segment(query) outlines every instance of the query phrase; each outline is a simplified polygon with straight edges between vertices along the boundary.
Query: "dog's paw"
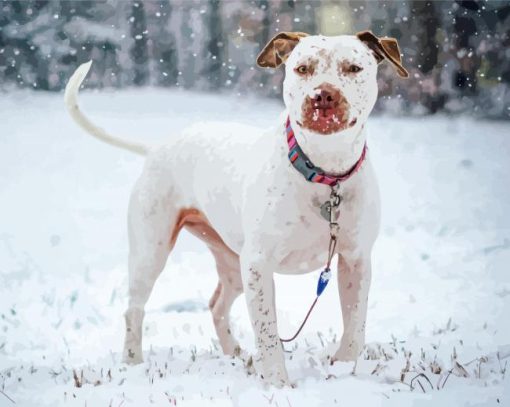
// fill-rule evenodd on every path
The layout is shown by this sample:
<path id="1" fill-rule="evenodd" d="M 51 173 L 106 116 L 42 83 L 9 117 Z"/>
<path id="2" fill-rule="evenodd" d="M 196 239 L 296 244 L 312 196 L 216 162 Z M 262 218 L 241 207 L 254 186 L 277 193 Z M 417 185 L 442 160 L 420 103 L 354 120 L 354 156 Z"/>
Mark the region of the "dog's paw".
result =
<path id="1" fill-rule="evenodd" d="M 344 362 L 351 362 L 356 361 L 363 347 L 355 342 L 346 343 L 342 341 L 340 346 L 336 353 L 331 357 L 331 364 L 337 361 Z"/>
<path id="2" fill-rule="evenodd" d="M 238 352 L 235 353 L 234 357 L 242 361 L 245 370 L 248 376 L 249 375 L 256 375 L 256 371 L 253 362 L 253 357 L 247 352 L 239 347 Z"/>
<path id="3" fill-rule="evenodd" d="M 264 374 L 260 374 L 260 377 L 264 384 L 278 388 L 282 388 L 286 387 L 295 388 L 295 384 L 291 383 L 288 377 L 282 377 L 278 375 L 264 376 Z"/>
<path id="4" fill-rule="evenodd" d="M 236 357 L 240 357 L 243 352 L 239 344 L 236 340 L 232 340 L 225 344 L 220 344 L 222 348 L 224 355 L 229 356 Z"/>
<path id="5" fill-rule="evenodd" d="M 264 361 L 260 360 L 254 364 L 255 369 L 258 375 L 263 381 L 265 384 L 272 385 L 278 388 L 287 387 L 293 387 L 288 377 L 288 374 L 284 362 L 280 363 L 271 363 L 271 361 Z"/>
<path id="6" fill-rule="evenodd" d="M 130 365 L 136 365 L 142 363 L 143 363 L 143 352 L 139 349 L 135 350 L 131 348 L 125 348 L 123 354 L 122 362 L 127 364 Z"/>

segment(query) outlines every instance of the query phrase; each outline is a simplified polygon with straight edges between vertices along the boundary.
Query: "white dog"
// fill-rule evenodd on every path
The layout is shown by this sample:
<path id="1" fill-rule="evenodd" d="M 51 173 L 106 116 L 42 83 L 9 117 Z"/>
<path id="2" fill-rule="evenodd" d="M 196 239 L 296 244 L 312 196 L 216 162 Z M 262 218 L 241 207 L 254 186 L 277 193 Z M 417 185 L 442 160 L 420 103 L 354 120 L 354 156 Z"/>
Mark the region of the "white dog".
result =
<path id="1" fill-rule="evenodd" d="M 197 124 L 170 139 L 166 144 L 152 148 L 113 137 L 94 125 L 81 113 L 77 104 L 78 90 L 90 67 L 90 62 L 79 67 L 70 80 L 66 90 L 66 103 L 71 115 L 80 126 L 93 135 L 110 143 L 147 156 L 145 167 L 132 192 L 128 214 L 129 236 L 129 305 L 125 314 L 126 326 L 124 360 L 129 363 L 142 363 L 142 324 L 145 304 L 181 229 L 185 228 L 207 244 L 215 258 L 219 280 L 209 304 L 220 343 L 225 354 L 239 354 L 239 347 L 229 328 L 229 311 L 234 300 L 244 291 L 258 351 L 254 360 L 256 369 L 263 379 L 276 385 L 289 384 L 283 351 L 277 329 L 273 273 L 293 274 L 310 272 L 321 267 L 328 257 L 328 245 L 334 239 L 332 254 L 338 253 L 338 278 L 344 330 L 340 345 L 333 360 L 355 360 L 364 346 L 367 303 L 371 274 L 371 251 L 379 229 L 379 196 L 377 183 L 366 149 L 365 124 L 378 94 L 376 78 L 378 63 L 385 59 L 395 67 L 400 76 L 407 77 L 396 40 L 391 38 L 379 38 L 367 31 L 350 36 L 326 37 L 289 32 L 277 34 L 266 46 L 257 59 L 258 66 L 275 68 L 285 62 L 286 72 L 283 89 L 286 110 L 271 129 L 265 131 L 237 124 Z M 330 230 L 326 219 L 328 211 L 331 215 Z"/>

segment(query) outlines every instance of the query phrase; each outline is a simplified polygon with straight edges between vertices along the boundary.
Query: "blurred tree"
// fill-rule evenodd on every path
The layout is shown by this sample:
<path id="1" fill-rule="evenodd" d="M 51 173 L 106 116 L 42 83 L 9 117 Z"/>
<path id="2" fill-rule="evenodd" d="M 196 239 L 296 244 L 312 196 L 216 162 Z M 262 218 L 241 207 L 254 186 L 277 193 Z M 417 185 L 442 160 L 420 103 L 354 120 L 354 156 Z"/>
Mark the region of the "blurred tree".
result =
<path id="1" fill-rule="evenodd" d="M 417 55 L 416 59 L 416 63 L 421 72 L 425 74 L 429 73 L 436 65 L 438 61 L 438 45 L 436 39 L 436 33 L 439 20 L 434 2 L 428 1 L 414 0 L 411 4 L 411 11 L 416 17 L 415 19 L 414 34 L 417 38 L 416 45 L 420 51 Z"/>
<path id="2" fill-rule="evenodd" d="M 454 27 L 454 43 L 459 64 L 458 68 L 453 79 L 455 84 L 459 91 L 463 94 L 472 95 L 477 93 L 477 81 L 476 72 L 479 66 L 479 57 L 474 53 L 474 49 L 471 43 L 471 39 L 477 32 L 477 25 L 473 17 L 468 12 L 468 10 L 478 10 L 478 4 L 474 1 L 456 1 L 460 5 L 455 14 Z"/>
<path id="3" fill-rule="evenodd" d="M 69 73 L 78 64 L 91 60 L 97 63 L 93 64 L 92 85 L 99 86 L 120 86 L 118 57 L 118 53 L 121 48 L 122 34 L 116 26 L 116 16 L 119 11 L 117 6 L 113 0 L 99 2 L 95 1 L 82 1 L 78 2 L 64 1 L 58 2 L 58 13 L 60 22 L 54 35 L 56 42 L 52 46 L 53 62 L 50 75 L 51 83 L 58 82 L 55 86 L 64 87 Z"/>
<path id="4" fill-rule="evenodd" d="M 134 43 L 130 51 L 134 64 L 134 72 L 133 83 L 138 86 L 147 84 L 149 79 L 148 61 L 147 30 L 145 8 L 144 3 L 140 1 L 134 1 L 132 5 L 130 21 L 131 23 L 131 36 L 134 40 Z"/>
<path id="5" fill-rule="evenodd" d="M 296 10 L 296 0 L 273 0 L 274 11 L 275 9 L 276 25 L 277 31 L 293 31 L 294 22 Z"/>
<path id="6" fill-rule="evenodd" d="M 434 113 L 442 109 L 446 101 L 444 93 L 440 91 L 441 85 L 441 78 L 440 74 L 441 68 L 437 66 L 438 62 L 439 46 L 437 42 L 437 30 L 439 26 L 439 15 L 434 2 L 430 1 L 413 0 L 411 4 L 411 13 L 415 16 L 412 20 L 412 28 L 415 47 L 418 51 L 415 60 L 415 64 L 421 73 L 429 76 L 428 80 L 421 83 L 421 103 L 426 107 L 429 112 Z"/>
<path id="7" fill-rule="evenodd" d="M 268 0 L 257 0 L 256 5 L 262 12 L 262 18 L 260 22 L 261 25 L 259 33 L 257 37 L 259 44 L 265 44 L 269 41 L 270 37 L 269 30 L 270 32 L 270 25 L 269 4 Z"/>
<path id="8" fill-rule="evenodd" d="M 220 0 L 209 0 L 208 33 L 207 46 L 206 65 L 204 72 L 208 81 L 210 89 L 218 89 L 224 84 L 222 64 L 223 58 L 224 41 L 221 14 L 221 5 Z"/>
<path id="9" fill-rule="evenodd" d="M 149 60 L 154 64 L 154 84 L 162 86 L 173 86 L 177 83 L 178 73 L 177 48 L 175 37 L 170 26 L 170 21 L 172 13 L 172 4 L 167 0 L 159 0 L 146 4 L 146 14 L 148 25 L 150 29 L 148 36 Z"/>
<path id="10" fill-rule="evenodd" d="M 257 0 L 255 4 L 258 9 L 261 10 L 260 28 L 254 39 L 258 45 L 256 55 L 253 55 L 253 60 L 255 61 L 258 54 L 267 43 L 270 39 L 270 21 L 269 4 L 268 0 Z M 256 76 L 260 87 L 264 89 L 267 83 L 268 77 L 266 74 L 261 73 L 261 74 Z"/>
<path id="11" fill-rule="evenodd" d="M 52 29 L 46 21 L 52 18 L 49 1 L 11 1 L 2 3 L 0 17 L 0 67 L 2 67 L 2 75 L 6 80 L 17 83 L 19 85 L 30 86 L 36 89 L 45 90 L 50 90 L 48 83 L 48 60 L 52 57 L 39 39 L 51 36 Z"/>
<path id="12" fill-rule="evenodd" d="M 491 62 L 487 69 L 484 76 L 488 79 L 502 81 L 510 83 L 510 58 L 508 58 L 507 50 L 510 49 L 510 2 L 505 2 L 500 4 L 495 3 L 493 9 L 487 8 L 481 12 L 481 17 L 486 24 L 488 33 L 487 39 L 492 39 L 491 43 L 485 40 L 479 52 L 486 52 L 487 56 L 487 62 Z"/>

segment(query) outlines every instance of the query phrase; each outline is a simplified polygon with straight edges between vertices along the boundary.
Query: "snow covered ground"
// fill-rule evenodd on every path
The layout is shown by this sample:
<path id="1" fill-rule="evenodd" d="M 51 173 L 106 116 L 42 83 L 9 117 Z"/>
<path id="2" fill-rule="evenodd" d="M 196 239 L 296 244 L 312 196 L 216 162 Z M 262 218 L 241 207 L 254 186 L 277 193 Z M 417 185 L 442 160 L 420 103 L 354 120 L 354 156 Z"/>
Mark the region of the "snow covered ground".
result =
<path id="1" fill-rule="evenodd" d="M 385 406 L 433 404 L 437 406 L 510 405 L 510 382 L 506 364 L 510 359 L 510 188 L 510 123 L 444 117 L 400 118 L 374 117 L 370 122 L 370 152 L 379 176 L 383 202 L 383 228 L 374 253 L 374 269 L 367 326 L 367 348 L 355 367 L 352 363 L 329 365 L 326 356 L 334 351 L 343 326 L 334 280 L 321 298 L 305 330 L 294 345 L 288 345 L 287 364 L 295 389 L 266 387 L 246 371 L 242 361 L 224 357 L 219 350 L 207 304 L 216 282 L 212 258 L 201 243 L 183 233 L 147 306 L 144 340 L 146 363 L 132 368 L 120 364 L 126 291 L 126 210 L 129 191 L 143 165 L 142 159 L 99 142 L 79 130 L 65 114 L 61 95 L 15 92 L 0 98 L 0 406 L 168 406 Z M 275 120 L 281 108 L 278 102 L 174 91 L 132 90 L 117 92 L 85 92 L 81 98 L 85 109 L 94 120 L 113 132 L 140 140 L 159 141 L 197 120 L 231 120 L 265 126 Z M 317 273 L 300 276 L 276 276 L 279 331 L 284 337 L 294 332 L 314 294 Z M 243 296 L 233 305 L 233 328 L 244 349 L 255 350 Z"/>

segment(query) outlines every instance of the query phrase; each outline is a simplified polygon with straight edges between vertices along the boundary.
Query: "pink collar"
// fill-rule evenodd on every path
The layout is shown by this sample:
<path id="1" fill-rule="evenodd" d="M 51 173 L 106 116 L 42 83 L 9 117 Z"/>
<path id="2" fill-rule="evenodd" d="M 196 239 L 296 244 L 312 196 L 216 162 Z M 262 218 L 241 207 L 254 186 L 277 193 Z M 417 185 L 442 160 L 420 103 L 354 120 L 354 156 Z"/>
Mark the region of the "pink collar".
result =
<path id="1" fill-rule="evenodd" d="M 286 127 L 287 139 L 289 150 L 288 156 L 292 164 L 308 181 L 323 184 L 330 186 L 334 186 L 340 182 L 346 181 L 360 169 L 366 157 L 367 149 L 366 142 L 364 146 L 360 157 L 357 161 L 346 173 L 340 174 L 329 174 L 327 173 L 319 167 L 315 166 L 302 150 L 298 144 L 291 126 L 290 118 L 287 118 Z"/>

